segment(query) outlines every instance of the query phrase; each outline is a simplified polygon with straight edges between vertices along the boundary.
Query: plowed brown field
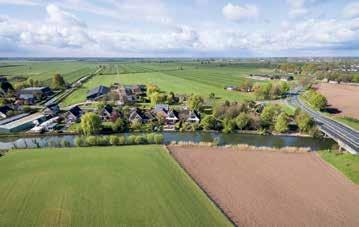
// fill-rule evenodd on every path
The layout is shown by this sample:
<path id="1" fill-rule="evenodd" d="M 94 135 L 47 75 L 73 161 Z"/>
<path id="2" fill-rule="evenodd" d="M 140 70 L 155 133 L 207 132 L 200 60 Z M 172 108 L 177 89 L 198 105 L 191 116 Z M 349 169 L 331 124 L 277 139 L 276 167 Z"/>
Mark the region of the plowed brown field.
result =
<path id="1" fill-rule="evenodd" d="M 358 103 L 359 95 L 359 86 L 344 85 L 338 84 L 334 84 L 322 83 L 316 86 L 316 87 L 320 93 L 324 95 L 327 99 L 330 106 L 332 108 L 338 109 L 341 113 L 338 115 L 354 118 L 359 119 L 359 107 Z"/>
<path id="2" fill-rule="evenodd" d="M 216 148 L 189 146 L 170 146 L 169 148 L 172 154 L 186 170 L 235 223 L 240 226 L 359 226 L 359 187 L 348 180 L 339 172 L 330 166 L 314 153 L 292 153 L 257 151 L 237 151 L 232 148 Z"/>

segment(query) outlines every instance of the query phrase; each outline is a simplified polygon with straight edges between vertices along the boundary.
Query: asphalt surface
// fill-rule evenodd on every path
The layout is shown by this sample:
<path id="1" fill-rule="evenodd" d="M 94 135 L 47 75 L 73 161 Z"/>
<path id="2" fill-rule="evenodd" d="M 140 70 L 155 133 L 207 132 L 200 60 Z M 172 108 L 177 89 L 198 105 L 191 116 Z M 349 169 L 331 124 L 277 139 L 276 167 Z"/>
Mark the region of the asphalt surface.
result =
<path id="1" fill-rule="evenodd" d="M 359 132 L 338 122 L 331 119 L 327 117 L 321 113 L 310 108 L 304 103 L 300 100 L 298 95 L 293 95 L 288 98 L 288 102 L 292 105 L 300 108 L 311 116 L 323 132 L 333 139 L 340 142 L 345 145 L 348 151 L 355 154 L 359 154 Z"/>

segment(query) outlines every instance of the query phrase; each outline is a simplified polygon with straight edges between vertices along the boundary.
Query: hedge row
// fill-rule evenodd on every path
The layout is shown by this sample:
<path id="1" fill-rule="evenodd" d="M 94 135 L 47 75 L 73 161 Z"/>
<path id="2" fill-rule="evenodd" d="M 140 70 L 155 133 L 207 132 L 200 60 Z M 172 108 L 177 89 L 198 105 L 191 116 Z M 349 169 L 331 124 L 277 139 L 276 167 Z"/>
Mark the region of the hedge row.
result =
<path id="1" fill-rule="evenodd" d="M 140 135 L 134 136 L 136 135 L 131 135 L 127 137 L 123 136 L 114 136 L 116 135 L 108 136 L 97 136 L 77 137 L 75 140 L 75 146 L 81 147 L 96 146 L 111 146 L 130 145 L 151 144 L 162 144 L 164 140 L 164 136 L 161 134 L 157 134 L 152 133 L 148 134 Z"/>

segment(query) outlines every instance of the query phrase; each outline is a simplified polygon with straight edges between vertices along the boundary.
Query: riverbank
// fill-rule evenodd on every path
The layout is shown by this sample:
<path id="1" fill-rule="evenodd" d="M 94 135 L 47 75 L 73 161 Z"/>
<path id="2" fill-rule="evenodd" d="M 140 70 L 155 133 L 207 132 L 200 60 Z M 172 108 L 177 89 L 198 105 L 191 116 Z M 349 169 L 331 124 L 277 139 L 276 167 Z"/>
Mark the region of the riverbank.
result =
<path id="1" fill-rule="evenodd" d="M 215 132 L 185 132 L 181 133 L 177 132 L 163 132 L 162 134 L 164 138 L 162 143 L 169 144 L 174 141 L 190 142 L 198 143 L 203 142 L 216 142 L 216 144 L 222 146 L 227 145 L 246 144 L 258 147 L 273 147 L 277 148 L 288 147 L 296 147 L 309 148 L 313 151 L 331 149 L 335 143 L 332 139 L 321 138 L 299 137 L 283 136 L 265 135 L 267 136 L 250 134 L 227 134 Z M 76 146 L 75 141 L 79 136 L 77 135 L 55 135 L 53 136 L 20 137 L 12 137 L 0 138 L 0 150 L 7 150 L 15 148 L 19 148 L 23 149 L 30 148 L 59 147 L 65 144 L 68 146 Z M 126 133 L 122 134 L 116 134 L 111 136 L 128 137 L 132 135 L 145 135 L 142 133 Z"/>

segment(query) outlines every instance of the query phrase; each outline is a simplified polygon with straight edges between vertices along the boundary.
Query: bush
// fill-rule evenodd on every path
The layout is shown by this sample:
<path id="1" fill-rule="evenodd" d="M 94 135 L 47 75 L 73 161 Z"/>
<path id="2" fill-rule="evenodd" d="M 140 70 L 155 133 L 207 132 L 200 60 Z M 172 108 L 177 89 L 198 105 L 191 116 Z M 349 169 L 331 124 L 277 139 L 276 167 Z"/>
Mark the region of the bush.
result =
<path id="1" fill-rule="evenodd" d="M 83 138 L 81 137 L 76 137 L 74 142 L 75 144 L 75 146 L 80 147 L 85 145 L 84 142 Z"/>
<path id="2" fill-rule="evenodd" d="M 136 136 L 132 135 L 128 136 L 126 140 L 126 144 L 133 145 L 135 142 Z"/>
<path id="3" fill-rule="evenodd" d="M 97 138 L 94 136 L 90 136 L 86 137 L 86 143 L 90 146 L 96 146 L 97 144 Z"/>
<path id="4" fill-rule="evenodd" d="M 102 146 L 106 146 L 110 144 L 109 141 L 109 137 L 105 136 L 101 137 L 97 137 L 97 145 Z"/>
<path id="5" fill-rule="evenodd" d="M 154 140 L 155 134 L 153 133 L 149 133 L 151 134 L 147 134 L 146 139 L 147 137 L 147 142 L 150 144 L 154 144 Z"/>
<path id="6" fill-rule="evenodd" d="M 121 145 L 125 145 L 126 143 L 126 138 L 124 136 L 120 136 L 119 138 L 118 136 L 118 144 Z"/>
<path id="7" fill-rule="evenodd" d="M 164 141 L 164 136 L 161 134 L 157 134 L 154 136 L 154 140 L 155 144 L 162 144 Z"/>
<path id="8" fill-rule="evenodd" d="M 64 139 L 61 141 L 61 146 L 64 147 L 70 147 L 71 146 L 70 142 Z"/>
<path id="9" fill-rule="evenodd" d="M 136 136 L 135 141 L 134 140 L 135 144 L 145 144 L 147 141 L 145 137 L 143 136 Z"/>
<path id="10" fill-rule="evenodd" d="M 110 144 L 113 145 L 119 145 L 119 137 L 115 136 L 110 136 L 109 141 Z"/>

